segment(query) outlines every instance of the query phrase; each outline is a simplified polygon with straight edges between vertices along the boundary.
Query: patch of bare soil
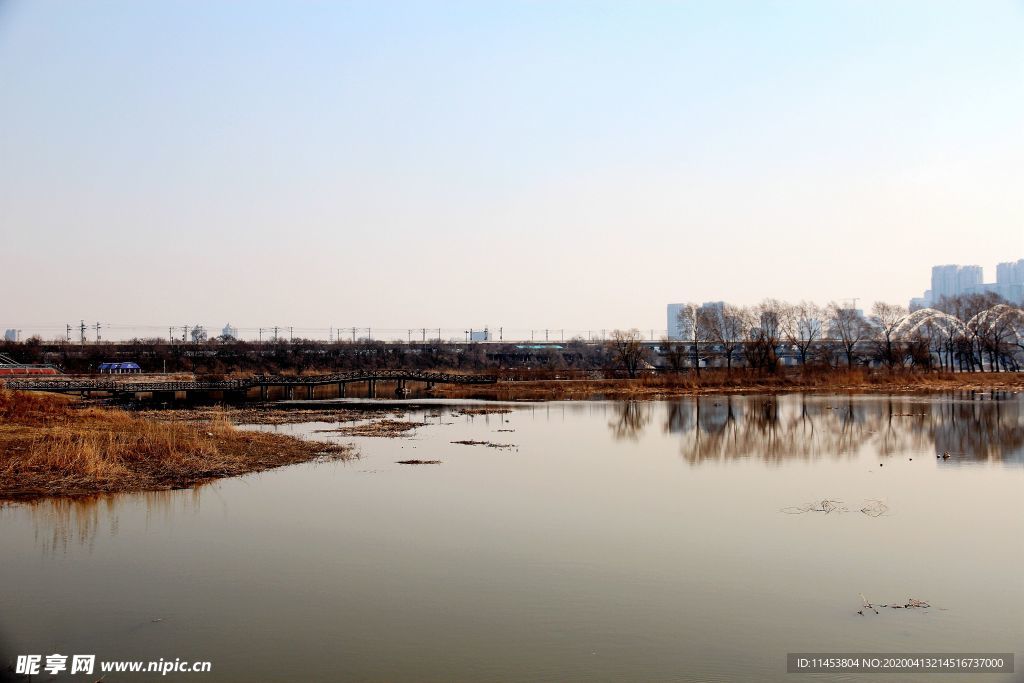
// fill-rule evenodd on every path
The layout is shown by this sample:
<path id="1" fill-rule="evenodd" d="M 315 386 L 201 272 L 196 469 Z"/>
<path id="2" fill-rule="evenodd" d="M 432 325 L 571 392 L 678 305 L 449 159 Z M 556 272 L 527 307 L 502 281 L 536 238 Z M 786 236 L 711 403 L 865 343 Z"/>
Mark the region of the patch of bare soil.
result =
<path id="1" fill-rule="evenodd" d="M 408 432 L 424 425 L 424 423 L 387 419 L 381 419 L 365 423 L 346 426 L 328 430 L 318 430 L 324 432 L 337 433 L 352 436 L 393 438 L 403 436 Z"/>
<path id="2" fill-rule="evenodd" d="M 461 408 L 452 412 L 452 416 L 469 416 L 493 414 L 504 414 L 512 412 L 511 408 L 489 407 L 482 407 L 478 408 Z"/>

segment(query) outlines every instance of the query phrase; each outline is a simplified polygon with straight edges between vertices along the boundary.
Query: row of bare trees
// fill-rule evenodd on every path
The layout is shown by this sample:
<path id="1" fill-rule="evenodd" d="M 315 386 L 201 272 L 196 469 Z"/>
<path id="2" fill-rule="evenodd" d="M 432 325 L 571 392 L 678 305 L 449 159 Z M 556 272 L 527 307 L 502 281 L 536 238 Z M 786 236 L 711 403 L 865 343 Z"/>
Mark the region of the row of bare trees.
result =
<path id="1" fill-rule="evenodd" d="M 941 300 L 934 309 L 912 312 L 903 306 L 876 301 L 868 314 L 836 301 L 822 307 L 808 300 L 793 304 L 770 298 L 748 307 L 722 303 L 683 305 L 678 315 L 678 337 L 664 339 L 658 347 L 666 368 L 675 371 L 690 369 L 699 375 L 701 367 L 714 363 L 730 370 L 737 364 L 769 371 L 778 368 L 785 358 L 801 366 L 815 365 L 837 367 L 870 364 L 891 368 L 913 367 L 968 371 L 985 370 L 1021 370 L 1020 358 L 1024 353 L 1024 311 L 993 294 L 973 295 Z M 645 365 L 647 350 L 637 331 L 615 331 L 610 347 L 617 365 L 633 377 Z"/>

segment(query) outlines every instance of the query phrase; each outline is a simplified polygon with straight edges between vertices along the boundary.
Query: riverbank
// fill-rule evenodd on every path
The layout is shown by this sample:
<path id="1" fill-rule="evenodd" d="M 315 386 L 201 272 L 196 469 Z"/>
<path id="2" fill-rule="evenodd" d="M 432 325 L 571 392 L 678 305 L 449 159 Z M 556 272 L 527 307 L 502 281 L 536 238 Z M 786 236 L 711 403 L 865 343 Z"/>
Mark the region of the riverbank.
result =
<path id="1" fill-rule="evenodd" d="M 85 407 L 66 397 L 0 390 L 0 500 L 30 500 L 35 498 L 186 488 L 217 478 L 235 476 L 325 457 L 346 459 L 354 456 L 353 447 L 308 441 L 287 435 L 238 430 L 224 414 L 210 413 L 197 420 L 165 422 L 111 408 Z"/>
<path id="2" fill-rule="evenodd" d="M 436 385 L 431 393 L 434 397 L 500 400 L 605 400 L 613 399 L 656 400 L 677 397 L 716 394 L 780 393 L 797 391 L 827 393 L 938 393 L 954 391 L 1024 391 L 1024 373 L 932 373 L 869 371 L 833 371 L 816 373 L 784 372 L 773 374 L 758 374 L 745 371 L 729 372 L 715 370 L 694 374 L 675 374 L 653 375 L 630 379 L 527 379 L 480 386 L 452 385 Z"/>

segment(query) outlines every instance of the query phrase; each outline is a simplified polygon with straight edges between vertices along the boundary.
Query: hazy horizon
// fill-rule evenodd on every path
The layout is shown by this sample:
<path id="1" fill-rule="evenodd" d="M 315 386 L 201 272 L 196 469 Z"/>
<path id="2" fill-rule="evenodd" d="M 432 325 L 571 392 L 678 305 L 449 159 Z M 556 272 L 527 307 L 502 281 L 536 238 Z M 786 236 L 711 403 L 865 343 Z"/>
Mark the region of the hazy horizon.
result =
<path id="1" fill-rule="evenodd" d="M 678 301 L 845 300 L 905 302 L 927 289 L 933 264 L 980 264 L 993 282 L 996 263 L 1024 257 L 1024 4 L 1017 2 L 412 3 L 112 3 L 0 2 L 0 220 L 9 294 L 0 310 L 0 326 L 47 330 L 80 320 L 163 329 L 184 324 L 291 325 L 303 329 L 333 326 L 533 329 L 664 328 L 665 304 Z"/>

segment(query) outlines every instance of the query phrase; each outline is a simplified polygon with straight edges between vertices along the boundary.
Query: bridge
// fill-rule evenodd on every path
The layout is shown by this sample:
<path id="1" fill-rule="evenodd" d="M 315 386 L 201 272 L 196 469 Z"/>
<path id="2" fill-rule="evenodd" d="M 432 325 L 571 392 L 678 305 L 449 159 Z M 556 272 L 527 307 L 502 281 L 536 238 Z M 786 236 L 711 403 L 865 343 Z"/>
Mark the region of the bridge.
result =
<path id="1" fill-rule="evenodd" d="M 320 375 L 300 376 L 258 375 L 244 379 L 212 381 L 157 381 L 87 378 L 2 380 L 3 384 L 10 390 L 41 391 L 89 396 L 94 392 L 102 392 L 117 397 L 137 396 L 146 393 L 184 399 L 191 393 L 219 394 L 222 399 L 234 398 L 243 401 L 252 390 L 259 389 L 260 400 L 268 401 L 271 387 L 279 387 L 285 400 L 294 399 L 297 387 L 305 394 L 302 398 L 313 399 L 316 387 L 337 386 L 337 397 L 346 397 L 348 383 L 366 383 L 368 398 L 376 398 L 377 381 L 396 382 L 395 396 L 407 395 L 407 382 L 422 382 L 429 390 L 436 384 L 484 385 L 498 382 L 495 376 L 460 374 L 406 370 L 365 370 Z"/>

